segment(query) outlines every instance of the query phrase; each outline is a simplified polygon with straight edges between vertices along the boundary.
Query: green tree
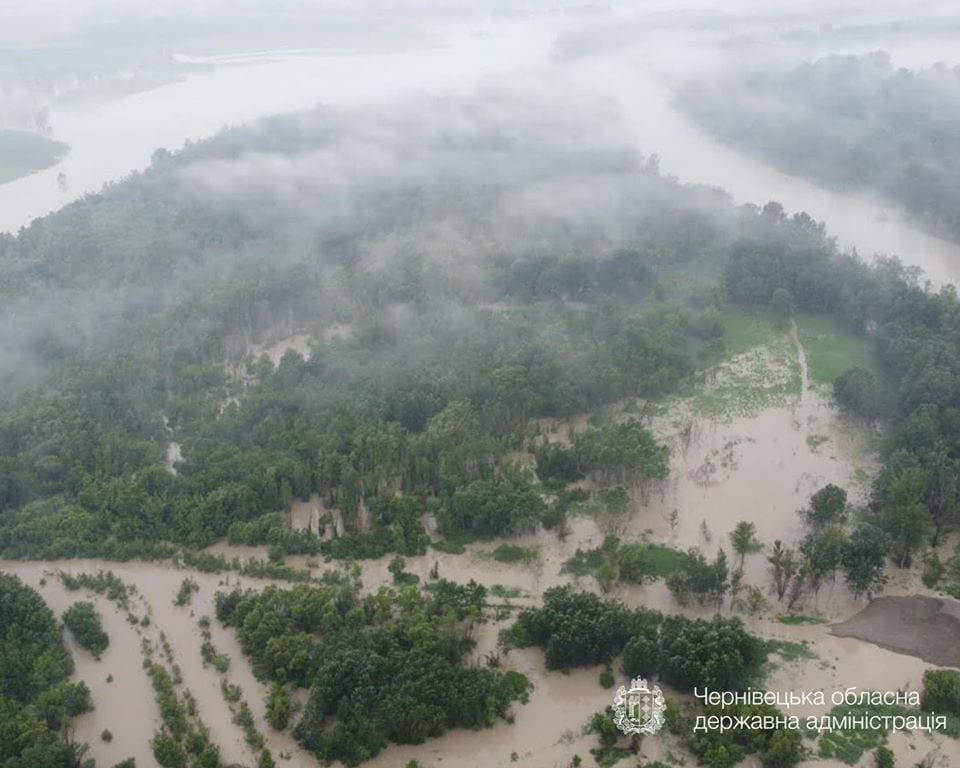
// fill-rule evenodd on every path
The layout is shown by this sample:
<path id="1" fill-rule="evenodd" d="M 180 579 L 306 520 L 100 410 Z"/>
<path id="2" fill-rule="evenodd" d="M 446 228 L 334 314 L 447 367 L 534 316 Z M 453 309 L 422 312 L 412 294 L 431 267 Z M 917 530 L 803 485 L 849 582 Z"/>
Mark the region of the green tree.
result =
<path id="1" fill-rule="evenodd" d="M 829 483 L 811 496 L 809 508 L 801 511 L 801 515 L 809 526 L 816 529 L 842 525 L 846 516 L 847 500 L 846 491 L 835 485 Z"/>
<path id="2" fill-rule="evenodd" d="M 797 730 L 790 729 L 788 730 L 778 730 L 771 736 L 762 756 L 762 761 L 764 768 L 791 768 L 799 763 L 806 755 L 801 734 Z"/>
<path id="3" fill-rule="evenodd" d="M 948 669 L 925 670 L 923 680 L 923 690 L 921 698 L 921 709 L 925 711 L 960 716 L 960 671 Z"/>
<path id="4" fill-rule="evenodd" d="M 847 584 L 856 598 L 865 593 L 870 601 L 874 593 L 880 590 L 885 582 L 884 566 L 890 547 L 890 540 L 888 535 L 873 524 L 863 523 L 855 529 L 843 547 L 841 560 Z"/>
<path id="5" fill-rule="evenodd" d="M 52 613 L 38 593 L 12 574 L 0 573 L 0 765 L 19 768 L 89 768 L 92 762 L 86 756 L 88 746 L 69 739 L 69 719 L 90 709 L 90 692 L 84 683 L 68 683 L 67 678 L 73 669 L 72 661 L 63 644 L 60 630 Z"/>
<path id="6" fill-rule="evenodd" d="M 63 618 L 64 622 L 76 639 L 79 644 L 91 652 L 95 657 L 99 657 L 109 645 L 109 637 L 103 628 L 98 614 L 92 603 L 84 601 L 73 603 L 64 613 Z"/>
<path id="7" fill-rule="evenodd" d="M 890 484 L 880 498 L 881 508 L 879 520 L 880 525 L 890 538 L 893 559 L 900 568 L 910 564 L 914 552 L 926 543 L 929 538 L 931 529 L 931 520 L 924 499 L 924 494 L 926 486 L 924 472 L 917 467 L 902 471 Z"/>
<path id="8" fill-rule="evenodd" d="M 743 570 L 746 556 L 760 551 L 764 548 L 756 535 L 756 527 L 754 523 L 749 521 L 739 521 L 730 535 L 730 539 L 733 550 L 740 556 L 739 570 Z"/>
<path id="9" fill-rule="evenodd" d="M 874 760 L 875 768 L 895 768 L 895 756 L 892 750 L 882 744 L 874 750 Z"/>
<path id="10" fill-rule="evenodd" d="M 852 367 L 839 376 L 834 382 L 833 387 L 834 397 L 842 407 L 857 415 L 869 418 L 876 418 L 884 414 L 887 408 L 881 391 L 880 384 L 872 373 L 859 367 Z"/>
<path id="11" fill-rule="evenodd" d="M 799 545 L 799 550 L 803 558 L 803 569 L 815 593 L 819 592 L 822 582 L 828 578 L 833 578 L 841 563 L 845 539 L 843 531 L 838 528 L 827 528 L 812 531 L 806 535 Z"/>
<path id="12" fill-rule="evenodd" d="M 271 687 L 268 695 L 266 711 L 266 720 L 275 730 L 282 731 L 288 726 L 293 710 L 289 692 L 284 685 L 275 682 Z"/>
<path id="13" fill-rule="evenodd" d="M 771 294 L 770 306 L 776 320 L 781 327 L 786 327 L 795 310 L 795 303 L 792 294 L 786 288 L 778 288 Z"/>
<path id="14" fill-rule="evenodd" d="M 770 554 L 767 559 L 771 566 L 771 573 L 778 600 L 782 600 L 788 588 L 800 569 L 800 565 L 792 549 L 784 546 L 780 540 L 776 540 Z"/>
<path id="15" fill-rule="evenodd" d="M 713 563 L 708 562 L 698 549 L 692 548 L 688 552 L 680 568 L 667 576 L 667 586 L 680 605 L 686 605 L 691 597 L 695 597 L 701 605 L 713 605 L 717 607 L 721 605 L 730 586 L 729 569 L 725 552 L 720 548 Z"/>
<path id="16" fill-rule="evenodd" d="M 761 641 L 748 633 L 738 618 L 715 617 L 712 621 L 692 620 L 674 615 L 663 620 L 660 633 L 660 666 L 662 679 L 680 690 L 688 691 L 696 687 L 705 687 L 720 690 L 741 690 L 749 686 L 758 674 L 766 658 L 766 651 Z"/>

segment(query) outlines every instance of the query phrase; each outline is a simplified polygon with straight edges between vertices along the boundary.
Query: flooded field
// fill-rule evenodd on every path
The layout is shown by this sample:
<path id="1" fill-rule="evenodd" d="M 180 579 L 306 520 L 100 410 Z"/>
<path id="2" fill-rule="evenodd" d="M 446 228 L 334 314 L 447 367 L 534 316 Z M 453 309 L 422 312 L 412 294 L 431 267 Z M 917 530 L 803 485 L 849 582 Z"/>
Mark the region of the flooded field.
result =
<path id="1" fill-rule="evenodd" d="M 802 532 L 798 511 L 813 492 L 829 481 L 846 487 L 854 504 L 864 499 L 873 465 L 866 432 L 842 419 L 828 396 L 809 381 L 804 351 L 795 332 L 786 343 L 758 355 L 755 351 L 735 357 L 708 375 L 700 391 L 646 418 L 671 450 L 671 473 L 661 488 L 631 491 L 631 510 L 614 528 L 625 540 L 644 538 L 680 549 L 695 547 L 709 555 L 728 544 L 728 534 L 740 519 L 755 522 L 759 538 L 768 546 L 776 537 L 794 545 Z M 77 664 L 76 677 L 90 685 L 97 710 L 76 720 L 76 733 L 105 765 L 133 755 L 139 766 L 156 766 L 148 743 L 160 721 L 147 673 L 141 664 L 144 639 L 158 649 L 169 643 L 168 665 L 178 668 L 226 762 L 248 765 L 256 762 L 221 690 L 221 680 L 239 685 L 272 754 L 290 756 L 293 765 L 315 765 L 288 733 L 274 732 L 264 720 L 267 687 L 255 678 L 233 633 L 212 620 L 209 638 L 218 652 L 229 657 L 229 670 L 221 673 L 202 660 L 200 617 L 214 617 L 214 593 L 235 585 L 257 589 L 270 582 L 229 574 L 204 574 L 163 562 L 155 564 L 69 561 L 56 563 L 6 562 L 1 566 L 37 588 L 57 615 L 81 596 L 94 600 L 112 642 L 100 661 L 70 642 Z M 500 659 L 503 667 L 523 671 L 535 685 L 529 703 L 515 706 L 515 722 L 476 732 L 454 731 L 420 746 L 391 746 L 368 765 L 385 768 L 416 759 L 423 765 L 446 765 L 467 768 L 518 763 L 537 768 L 568 765 L 575 753 L 586 759 L 597 737 L 583 733 L 590 716 L 610 704 L 612 694 L 597 683 L 601 668 L 547 673 L 540 650 L 515 650 Z M 774 663 L 765 682 L 769 690 L 832 690 L 854 684 L 861 688 L 918 690 L 928 655 L 904 645 L 907 655 L 864 642 L 864 631 L 831 630 L 829 622 L 846 620 L 864 608 L 837 579 L 797 608 L 820 618 L 817 624 L 784 624 L 776 617 L 784 610 L 770 594 L 767 608 L 745 619 L 750 630 L 765 638 L 805 644 L 808 654 Z M 561 570 L 575 551 L 597 548 L 610 530 L 609 521 L 581 514 L 570 519 L 562 536 L 544 529 L 510 541 L 536 549 L 536 560 L 522 564 L 497 562 L 490 554 L 500 541 L 469 545 L 461 556 L 435 551 L 407 560 L 406 570 L 426 582 L 434 568 L 442 578 L 501 587 L 513 596 L 502 601 L 515 607 L 537 604 L 545 589 L 574 581 L 591 592 L 600 590 L 593 576 L 575 577 Z M 137 590 L 126 610 L 87 590 L 68 591 L 54 572 L 93 573 L 107 569 Z M 769 390 L 754 402 L 753 412 L 723 410 L 704 416 L 704 403 L 746 370 Z M 627 604 L 708 617 L 712 609 L 678 607 L 662 580 L 640 585 L 618 584 L 610 594 Z M 890 742 L 905 761 L 936 752 L 940 766 L 960 760 L 959 746 L 948 738 L 898 735 Z M 875 633 L 913 631 L 878 601 L 852 623 L 869 623 Z M 318 496 L 292 505 L 290 525 L 316 531 L 327 512 Z M 361 562 L 363 590 L 369 593 L 392 582 L 388 557 Z M 478 663 L 497 650 L 497 635 L 513 618 L 479 624 L 474 658 Z M 747 557 L 744 580 L 769 594 L 766 558 L 758 554 Z M 886 592 L 901 596 L 924 591 L 915 572 L 894 571 Z M 549 438 L 562 441 L 589 424 L 586 416 L 565 423 L 541 423 Z M 209 551 L 232 559 L 266 558 L 266 547 L 234 547 L 220 543 Z M 660 760 L 678 745 L 664 734 L 643 741 L 642 756 Z M 272 358 L 290 349 L 309 355 L 308 337 L 296 336 L 262 348 Z M 301 556 L 287 558 L 287 564 L 316 574 L 342 566 Z M 175 606 L 174 598 L 187 575 L 198 585 L 189 605 Z M 109 744 L 99 737 L 105 728 L 115 735 Z M 173 467 L 176 443 L 171 443 L 167 466 Z M 634 417 L 623 406 L 613 419 Z"/>

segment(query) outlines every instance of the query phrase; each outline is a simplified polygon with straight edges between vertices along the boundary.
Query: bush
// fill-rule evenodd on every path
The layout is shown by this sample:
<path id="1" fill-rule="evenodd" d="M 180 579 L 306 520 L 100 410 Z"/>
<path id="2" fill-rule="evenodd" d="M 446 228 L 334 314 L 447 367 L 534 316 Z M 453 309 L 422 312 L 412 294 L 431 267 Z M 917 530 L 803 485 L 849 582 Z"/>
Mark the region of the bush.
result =
<path id="1" fill-rule="evenodd" d="M 188 577 L 182 580 L 180 587 L 174 601 L 175 606 L 181 607 L 190 604 L 192 600 L 193 594 L 199 590 L 199 585 L 193 580 Z"/>
<path id="2" fill-rule="evenodd" d="M 109 645 L 109 637 L 103 629 L 99 616 L 92 603 L 80 601 L 74 604 L 64 612 L 63 617 L 64 622 L 80 645 L 90 651 L 95 657 L 99 657 Z"/>
<path id="3" fill-rule="evenodd" d="M 894 753 L 887 747 L 882 745 L 877 747 L 874 753 L 874 762 L 876 768 L 894 768 L 895 762 Z"/>
<path id="4" fill-rule="evenodd" d="M 946 567 L 936 551 L 930 551 L 924 558 L 922 576 L 922 580 L 925 586 L 932 589 L 937 585 L 946 571 Z"/>
<path id="5" fill-rule="evenodd" d="M 599 682 L 602 687 L 606 689 L 610 689 L 614 686 L 615 682 L 614 676 L 612 670 L 608 667 L 599 675 Z"/>
<path id="6" fill-rule="evenodd" d="M 880 385 L 870 372 L 858 367 L 854 367 L 849 369 L 835 380 L 833 387 L 834 395 L 838 403 L 844 408 L 857 415 L 869 418 L 876 418 L 882 416 L 886 409 L 883 393 Z"/>
<path id="7" fill-rule="evenodd" d="M 276 683 L 271 687 L 268 697 L 266 711 L 266 719 L 272 728 L 279 731 L 285 730 L 288 725 L 293 712 L 292 704 L 289 693 L 285 686 Z"/>
<path id="8" fill-rule="evenodd" d="M 539 560 L 540 554 L 539 547 L 535 545 L 531 546 L 527 546 L 512 544 L 501 544 L 492 551 L 492 558 L 498 562 L 507 563 L 520 563 L 528 565 L 534 564 Z"/>
<path id="9" fill-rule="evenodd" d="M 950 669 L 926 670 L 923 679 L 923 691 L 921 699 L 921 709 L 926 711 L 960 716 L 960 671 Z"/>

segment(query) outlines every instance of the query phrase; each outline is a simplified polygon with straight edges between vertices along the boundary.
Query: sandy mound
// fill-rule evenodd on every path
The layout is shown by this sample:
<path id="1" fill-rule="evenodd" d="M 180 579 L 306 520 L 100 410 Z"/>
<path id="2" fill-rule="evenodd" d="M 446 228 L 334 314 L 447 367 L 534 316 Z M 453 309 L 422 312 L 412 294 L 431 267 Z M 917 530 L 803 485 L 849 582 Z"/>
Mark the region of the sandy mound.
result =
<path id="1" fill-rule="evenodd" d="M 834 635 L 857 638 L 896 652 L 912 655 L 939 666 L 960 667 L 960 601 L 922 596 L 889 597 L 877 598 L 863 610 L 846 621 L 832 626 L 831 630 Z"/>

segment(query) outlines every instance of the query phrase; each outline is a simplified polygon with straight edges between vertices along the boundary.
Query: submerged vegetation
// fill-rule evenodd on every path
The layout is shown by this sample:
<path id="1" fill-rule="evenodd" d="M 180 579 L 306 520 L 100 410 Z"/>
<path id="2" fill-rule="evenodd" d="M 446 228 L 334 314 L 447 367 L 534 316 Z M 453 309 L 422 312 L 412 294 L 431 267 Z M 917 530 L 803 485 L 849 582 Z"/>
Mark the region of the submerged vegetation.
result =
<path id="1" fill-rule="evenodd" d="M 772 654 L 783 664 L 816 657 L 805 641 L 760 639 L 722 609 L 756 616 L 773 606 L 785 632 L 827 620 L 794 612 L 839 578 L 856 600 L 882 591 L 890 564 L 906 569 L 922 558 L 926 586 L 960 594 L 960 556 L 945 562 L 925 551 L 960 525 L 960 305 L 954 290 L 932 292 L 894 258 L 868 265 L 854 253 L 841 253 L 823 225 L 774 203 L 738 206 L 719 190 L 680 184 L 599 122 L 588 131 L 565 111 L 482 89 L 468 104 L 453 98 L 393 112 L 316 110 L 231 129 L 174 153 L 158 149 L 149 168 L 0 240 L 0 555 L 9 558 L 167 559 L 204 574 L 226 573 L 214 598 L 217 619 L 236 634 L 244 656 L 219 651 L 206 616 L 189 660 L 219 683 L 226 711 L 260 768 L 275 765 L 253 708 L 229 673 L 248 661 L 265 691 L 265 721 L 324 763 L 361 764 L 395 744 L 420 744 L 456 728 L 489 729 L 527 702 L 533 683 L 509 665 L 515 648 L 542 648 L 549 671 L 601 665 L 599 684 L 612 689 L 621 675 L 655 678 L 682 696 L 698 687 L 740 691 L 762 681 Z M 834 483 L 815 491 L 799 514 L 801 539 L 760 541 L 756 519 L 717 532 L 717 547 L 671 546 L 626 526 L 635 511 L 671 491 L 671 459 L 689 447 L 696 416 L 735 419 L 789 401 L 799 430 L 807 385 L 816 397 L 832 393 L 846 420 L 882 433 L 880 468 L 867 501 L 854 505 Z M 5 768 L 75 768 L 85 751 L 64 735 L 68 718 L 90 707 L 85 686 L 66 682 L 73 669 L 52 615 L 33 591 L 0 575 L 4 624 L 1 763 Z M 161 628 L 162 658 L 144 636 L 144 665 L 161 717 L 150 747 L 162 768 L 222 768 L 220 749 L 204 724 Z M 798 730 L 694 734 L 688 720 L 714 711 L 671 701 L 669 727 L 704 766 L 726 768 L 754 753 L 767 768 L 785 768 L 810 755 Z M 541 591 L 541 574 L 580 522 L 600 530 L 563 549 L 563 578 L 594 577 L 602 594 L 662 580 L 664 597 L 708 620 L 634 607 L 567 585 Z M 110 572 L 59 576 L 67 590 L 92 589 L 125 610 L 134 632 L 155 625 L 129 610 L 136 591 Z M 212 588 L 180 573 L 163 594 L 165 614 L 183 618 L 206 609 Z M 110 643 L 92 603 L 79 602 L 63 618 L 79 643 L 99 656 Z M 590 719 L 600 765 L 639 754 L 639 739 L 623 743 L 607 711 Z M 473 566 L 505 575 L 506 585 L 458 584 L 439 575 L 467 547 Z M 930 671 L 924 705 L 958 711 L 957 677 Z M 885 745 L 840 734 L 819 742 L 820 755 L 845 759 Z M 955 226 L 940 200 L 915 207 L 939 228 Z M 797 443 L 825 456 L 839 442 L 811 431 Z M 931 178 L 949 198 L 941 172 L 909 175 L 911 201 Z M 500 645 L 478 658 L 477 627 L 488 622 Z M 359 559 L 386 580 L 391 586 L 362 591 Z M 206 549 L 224 541 L 231 547 L 263 547 L 247 560 Z M 679 400 L 690 423 L 673 432 L 661 427 Z M 769 592 L 745 581 L 748 564 L 770 572 Z M 273 581 L 255 590 L 234 575 Z M 738 713 L 779 715 L 761 706 Z"/>
<path id="2" fill-rule="evenodd" d="M 68 730 L 70 719 L 91 709 L 90 692 L 84 683 L 71 683 L 67 681 L 74 669 L 72 660 L 62 641 L 60 631 L 53 614 L 36 591 L 22 583 L 16 576 L 0 573 L 0 723 L 3 727 L 0 742 L 0 764 L 14 768 L 76 768 L 85 758 L 87 745 L 73 741 Z"/>
<path id="3" fill-rule="evenodd" d="M 526 701 L 530 682 L 521 674 L 467 665 L 467 655 L 474 645 L 470 625 L 482 619 L 487 590 L 473 583 L 462 586 L 441 579 L 422 592 L 414 586 L 380 590 L 376 595 L 360 597 L 356 585 L 342 578 L 328 578 L 322 586 L 298 586 L 286 591 L 269 586 L 260 593 L 220 592 L 216 597 L 218 619 L 236 629 L 245 653 L 250 655 L 256 674 L 273 682 L 267 715 L 272 727 L 283 729 L 291 717 L 285 685 L 309 689 L 309 700 L 292 732 L 300 743 L 323 761 L 340 760 L 351 766 L 377 755 L 389 743 L 419 744 L 452 728 L 489 728 L 498 717 L 506 717 L 513 701 Z"/>
<path id="4" fill-rule="evenodd" d="M 109 638 L 102 626 L 100 617 L 92 603 L 84 601 L 73 603 L 63 614 L 64 623 L 70 630 L 74 637 L 80 645 L 88 650 L 97 658 L 105 651 L 109 644 Z"/>
<path id="5" fill-rule="evenodd" d="M 724 690 L 742 690 L 757 679 L 768 652 L 763 643 L 745 631 L 739 619 L 729 619 L 718 616 L 711 621 L 691 620 L 681 616 L 664 616 L 657 611 L 642 609 L 629 610 L 621 604 L 564 586 L 549 589 L 544 595 L 543 608 L 523 610 L 514 625 L 502 632 L 501 643 L 504 648 L 536 646 L 544 647 L 547 668 L 560 669 L 609 663 L 616 657 L 622 657 L 623 672 L 628 676 L 658 677 L 679 691 L 692 691 L 695 686 Z"/>
<path id="6" fill-rule="evenodd" d="M 179 546 L 192 550 L 221 540 L 270 546 L 275 575 L 308 579 L 277 561 L 294 552 L 348 558 L 421 555 L 430 543 L 423 522 L 432 516 L 440 533 L 453 542 L 517 534 L 563 522 L 565 487 L 581 481 L 649 490 L 668 477 L 668 453 L 640 420 L 594 426 L 573 435 L 570 445 L 548 443 L 529 426 L 537 417 L 566 417 L 627 397 L 656 397 L 680 390 L 729 351 L 748 348 L 754 338 L 781 327 L 791 315 L 809 342 L 812 378 L 825 383 L 842 368 L 835 341 L 842 339 L 851 368 L 835 378 L 838 398 L 851 412 L 892 422 L 869 521 L 883 529 L 901 566 L 955 523 L 960 434 L 953 418 L 960 344 L 955 296 L 927 293 L 893 260 L 873 268 L 837 251 L 822 227 L 803 214 L 788 217 L 779 205 L 736 208 L 720 195 L 662 177 L 640 157 L 625 162 L 602 133 L 578 149 L 576 157 L 624 195 L 631 234 L 608 241 L 606 217 L 587 222 L 581 238 L 538 220 L 545 249 L 523 235 L 458 251 L 454 259 L 399 246 L 438 219 L 457 232 L 479 226 L 494 234 L 505 226 L 492 203 L 526 188 L 547 167 L 566 184 L 553 134 L 535 121 L 513 129 L 507 152 L 526 158 L 508 176 L 488 185 L 472 159 L 467 180 L 429 174 L 424 193 L 400 207 L 390 204 L 403 180 L 367 180 L 349 188 L 367 205 L 344 233 L 321 216 L 291 244 L 291 222 L 272 203 L 266 180 L 250 192 L 258 207 L 219 188 L 215 204 L 208 192 L 215 179 L 254 162 L 246 153 L 264 152 L 330 164 L 341 141 L 366 120 L 316 112 L 234 129 L 175 154 L 158 153 L 151 169 L 0 241 L 0 290 L 10 297 L 87 291 L 105 307 L 163 277 L 169 286 L 147 311 L 130 313 L 119 336 L 106 322 L 89 340 L 78 317 L 75 337 L 54 330 L 36 313 L 17 316 L 43 344 L 16 352 L 33 362 L 6 371 L 0 411 L 0 552 L 11 557 L 170 557 Z M 244 358 L 247 337 L 277 333 L 278 326 L 310 329 L 313 340 L 308 358 L 289 350 L 278 362 Z M 292 531 L 285 517 L 294 502 L 315 496 L 323 507 L 320 524 L 335 535 L 322 543 L 308 531 Z M 391 139 L 399 147 L 433 140 L 397 116 Z M 175 473 L 163 465 L 170 427 L 183 451 Z M 228 242 L 238 253 L 230 269 L 211 270 Z M 777 388 L 794 392 L 800 377 L 791 362 Z M 705 407 L 724 407 L 723 384 L 706 391 Z M 256 253 L 283 253 L 264 274 Z M 324 339 L 324 326 L 349 325 L 351 333 Z M 318 207 L 330 192 L 312 187 L 303 194 Z M 481 117 L 481 131 L 498 132 L 496 112 Z M 437 119 L 456 122 L 459 107 L 451 103 Z M 485 194 L 441 194 L 466 184 Z M 374 263 L 372 231 L 385 255 Z M 534 454 L 536 471 L 515 456 Z M 746 401 L 735 380 L 730 396 Z"/>

